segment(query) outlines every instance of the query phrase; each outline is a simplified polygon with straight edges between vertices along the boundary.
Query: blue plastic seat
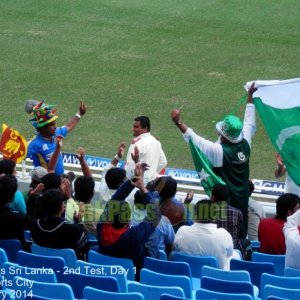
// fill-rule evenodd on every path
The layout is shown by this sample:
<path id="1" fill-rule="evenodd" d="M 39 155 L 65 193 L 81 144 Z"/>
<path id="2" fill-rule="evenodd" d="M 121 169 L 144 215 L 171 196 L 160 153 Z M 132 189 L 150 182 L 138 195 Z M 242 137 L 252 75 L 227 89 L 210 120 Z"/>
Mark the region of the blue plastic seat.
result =
<path id="1" fill-rule="evenodd" d="M 254 240 L 250 241 L 252 249 L 255 251 L 258 251 L 260 247 L 260 242 L 257 240 Z"/>
<path id="2" fill-rule="evenodd" d="M 34 280 L 31 282 L 32 286 L 28 286 L 28 279 L 18 276 L 14 276 L 13 282 L 12 289 L 22 291 L 21 296 L 17 299 L 25 299 L 27 296 L 30 297 L 33 295 L 47 298 L 72 300 L 75 299 L 74 294 L 71 287 L 67 284 L 63 283 L 57 283 L 41 282 Z"/>
<path id="3" fill-rule="evenodd" d="M 300 269 L 298 269 L 290 267 L 285 267 L 284 276 L 289 277 L 300 277 Z"/>
<path id="4" fill-rule="evenodd" d="M 18 251 L 23 250 L 23 246 L 20 240 L 16 239 L 0 239 L 0 248 L 4 249 L 8 258 L 9 261 L 12 262 L 17 262 L 17 255 Z M 2 230 L 4 230 L 3 228 Z"/>
<path id="5" fill-rule="evenodd" d="M 253 300 L 253 297 L 250 295 L 245 293 L 241 294 L 228 293 L 224 293 L 212 291 L 201 288 L 197 290 L 196 291 L 196 299 L 207 300 L 215 299 L 216 300 Z"/>
<path id="6" fill-rule="evenodd" d="M 144 262 L 144 268 L 160 273 L 174 275 L 182 275 L 190 277 L 192 277 L 191 269 L 189 264 L 185 262 L 171 261 L 166 261 L 149 257 L 145 257 Z"/>
<path id="7" fill-rule="evenodd" d="M 292 289 L 296 289 L 300 288 L 300 277 L 288 277 L 278 276 L 270 274 L 264 273 L 261 277 L 261 298 L 264 298 L 264 287 L 267 285 L 271 285 L 279 287 Z"/>
<path id="8" fill-rule="evenodd" d="M 103 265 L 95 264 L 79 260 L 77 260 L 76 265 L 76 269 L 78 269 L 81 274 L 96 276 L 103 276 L 105 273 L 105 276 L 111 276 L 117 279 L 118 283 L 119 284 L 120 292 L 126 293 L 127 291 L 127 283 L 126 270 L 121 266 L 114 265 L 114 266 Z"/>
<path id="9" fill-rule="evenodd" d="M 232 259 L 230 261 L 230 269 L 233 270 L 245 270 L 249 272 L 251 279 L 252 284 L 256 286 L 261 290 L 260 284 L 261 282 L 261 277 L 262 273 L 266 273 L 273 274 L 275 273 L 274 263 L 268 263 L 256 262 L 240 260 Z"/>
<path id="10" fill-rule="evenodd" d="M 22 251 L 19 251 L 17 257 L 17 261 L 19 265 L 24 266 L 35 268 L 41 267 L 42 266 L 46 268 L 52 268 L 56 275 L 58 283 L 59 282 L 64 282 L 64 276 L 63 274 L 66 268 L 66 264 L 64 259 L 62 257 L 56 256 L 48 256 L 35 254 Z"/>
<path id="11" fill-rule="evenodd" d="M 275 275 L 282 276 L 284 276 L 285 262 L 285 255 L 277 255 L 269 254 L 258 252 L 253 252 L 252 254 L 252 258 L 251 260 L 255 262 L 270 262 L 274 264 L 275 271 Z"/>
<path id="12" fill-rule="evenodd" d="M 284 299 L 295 300 L 299 300 L 300 298 L 300 289 L 296 289 L 284 288 L 271 285 L 267 284 L 268 285 L 264 286 L 263 295 L 262 300 L 267 300 L 270 296 L 283 298 Z"/>
<path id="13" fill-rule="evenodd" d="M 236 271 L 230 270 L 224 270 L 207 266 L 203 266 L 202 269 L 202 275 L 217 279 L 233 281 L 240 281 L 251 282 L 251 278 L 249 272 L 244 270 L 234 270 Z M 257 286 L 253 285 L 254 291 L 254 296 L 258 298 L 259 292 L 259 290 Z"/>
<path id="14" fill-rule="evenodd" d="M 144 268 L 141 270 L 140 277 L 140 282 L 144 284 L 150 285 L 165 286 L 177 286 L 183 289 L 185 296 L 185 297 L 190 298 L 192 297 L 192 282 L 191 278 L 186 276 L 180 275 L 173 275 L 158 273 Z"/>
<path id="15" fill-rule="evenodd" d="M 245 293 L 250 295 L 254 298 L 254 288 L 252 283 L 248 281 L 238 281 L 224 280 L 203 276 L 201 279 L 201 288 L 213 291 L 225 293 L 229 293 L 238 294 Z"/>
<path id="16" fill-rule="evenodd" d="M 47 256 L 56 256 L 63 257 L 67 266 L 71 268 L 74 268 L 76 265 L 77 257 L 75 252 L 74 249 L 69 248 L 61 249 L 50 248 L 37 245 L 38 244 L 33 243 L 31 247 L 31 250 L 33 254 L 37 254 Z"/>
<path id="17" fill-rule="evenodd" d="M 114 300 L 144 300 L 144 296 L 140 293 L 118 293 L 105 291 L 90 287 L 85 287 L 83 293 L 83 295 L 84 299 L 89 300 L 101 299 Z"/>
<path id="18" fill-rule="evenodd" d="M 192 277 L 199 278 L 203 277 L 202 276 L 202 267 L 205 266 L 210 266 L 216 268 L 218 268 L 218 264 L 217 259 L 213 256 L 195 256 L 178 252 L 176 251 L 172 251 L 170 255 L 171 258 L 175 261 L 185 262 L 189 264 L 191 269 Z"/>
<path id="19" fill-rule="evenodd" d="M 115 257 L 104 255 L 91 249 L 88 253 L 88 262 L 90 262 L 96 264 L 114 266 L 114 265 L 121 266 L 127 271 L 128 271 L 127 275 L 127 279 L 130 280 L 135 280 L 135 268 L 133 263 L 131 259 Z"/>
<path id="20" fill-rule="evenodd" d="M 172 287 L 148 285 L 136 282 L 129 282 L 128 285 L 128 292 L 137 292 L 143 294 L 145 300 L 149 300 L 160 299 L 160 296 L 165 293 L 181 297 L 185 297 L 184 292 L 182 288 L 176 286 L 172 286 Z"/>
<path id="21" fill-rule="evenodd" d="M 43 282 L 47 282 L 56 283 L 57 281 L 56 275 L 53 270 L 45 268 L 45 269 L 41 266 L 37 268 L 33 268 L 21 266 L 15 263 L 9 262 L 5 262 L 2 267 L 5 274 L 3 276 L 7 279 L 12 281 L 14 277 L 19 276 L 27 279 L 28 280 Z"/>
<path id="22" fill-rule="evenodd" d="M 65 277 L 65 283 L 69 284 L 72 288 L 75 296 L 78 300 L 83 298 L 83 291 L 86 286 L 88 286 L 100 289 L 107 291 L 116 292 L 120 292 L 120 290 L 118 282 L 116 278 L 109 276 L 96 276 L 80 274 L 66 274 Z"/>
<path id="23" fill-rule="evenodd" d="M 3 263 L 8 261 L 8 256 L 7 258 L 6 251 L 4 249 L 0 248 L 0 268 L 2 267 Z"/>

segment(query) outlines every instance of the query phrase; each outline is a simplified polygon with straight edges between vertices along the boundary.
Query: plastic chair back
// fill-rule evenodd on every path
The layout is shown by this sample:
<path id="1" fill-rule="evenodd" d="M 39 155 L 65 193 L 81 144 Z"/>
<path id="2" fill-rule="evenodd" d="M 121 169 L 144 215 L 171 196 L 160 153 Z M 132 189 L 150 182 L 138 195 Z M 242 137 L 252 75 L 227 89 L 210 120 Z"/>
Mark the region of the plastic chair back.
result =
<path id="1" fill-rule="evenodd" d="M 59 282 L 64 282 L 64 276 L 63 274 L 65 270 L 66 266 L 65 260 L 61 257 L 57 256 L 47 256 L 30 253 L 23 251 L 19 251 L 17 257 L 17 261 L 19 265 L 24 266 L 35 268 L 39 268 L 42 266 L 46 268 L 51 268 L 54 272 L 56 275 L 58 283 Z"/>
<path id="2" fill-rule="evenodd" d="M 150 257 L 145 257 L 144 262 L 144 268 L 160 273 L 174 275 L 182 275 L 190 277 L 192 277 L 192 276 L 189 264 L 185 262 L 170 261 L 166 261 L 157 259 Z"/>
<path id="3" fill-rule="evenodd" d="M 268 283 L 264 288 L 262 300 L 266 300 L 270 297 L 268 296 L 279 297 L 284 299 L 295 300 L 299 300 L 300 298 L 300 289 L 293 289 L 278 287 L 272 285 L 268 285 Z"/>
<path id="4" fill-rule="evenodd" d="M 233 270 L 245 270 L 249 272 L 252 284 L 256 286 L 261 290 L 260 284 L 261 282 L 261 277 L 262 273 L 266 273 L 273 274 L 275 273 L 274 263 L 268 263 L 256 262 L 240 260 L 232 259 L 230 261 L 230 269 Z"/>
<path id="5" fill-rule="evenodd" d="M 160 300 L 187 300 L 187 298 L 178 297 L 173 295 L 167 294 L 163 294 L 160 296 Z"/>
<path id="6" fill-rule="evenodd" d="M 207 300 L 215 299 L 216 300 L 253 300 L 253 297 L 250 295 L 245 293 L 241 294 L 228 293 L 224 293 L 212 291 L 201 288 L 197 290 L 196 291 L 196 299 Z"/>
<path id="7" fill-rule="evenodd" d="M 9 261 L 12 262 L 17 262 L 17 255 L 18 251 L 23 250 L 23 246 L 20 240 L 16 239 L 0 239 L 0 248 L 4 249 L 8 258 Z M 3 228 L 2 230 L 4 230 Z"/>
<path id="8" fill-rule="evenodd" d="M 173 275 L 158 273 L 144 268 L 141 270 L 140 277 L 140 282 L 144 284 L 150 285 L 165 286 L 177 286 L 183 289 L 184 293 L 185 293 L 185 297 L 190 298 L 192 297 L 192 282 L 191 278 L 186 276 L 180 275 Z"/>
<path id="9" fill-rule="evenodd" d="M 178 252 L 177 251 L 173 251 L 170 255 L 174 261 L 178 261 L 185 262 L 189 264 L 191 269 L 192 277 L 201 278 L 202 276 L 202 267 L 205 266 L 210 266 L 216 268 L 218 268 L 218 264 L 217 259 L 213 256 L 195 256 Z"/>
<path id="10" fill-rule="evenodd" d="M 75 299 L 74 294 L 71 287 L 67 284 L 63 283 L 52 283 L 35 281 L 35 280 L 31 281 L 32 286 L 28 286 L 28 279 L 23 277 L 15 276 L 13 282 L 12 289 L 17 290 L 22 292 L 18 298 L 22 300 L 23 299 L 31 297 L 32 295 L 37 296 L 53 299 L 64 299 L 73 300 Z"/>
<path id="11" fill-rule="evenodd" d="M 285 267 L 284 276 L 289 277 L 300 277 L 300 269 L 298 269 L 290 267 Z"/>
<path id="12" fill-rule="evenodd" d="M 135 280 L 135 268 L 133 263 L 131 259 L 114 257 L 105 255 L 102 254 L 91 249 L 88 253 L 88 262 L 90 262 L 96 264 L 114 266 L 121 266 L 128 272 L 127 275 L 127 279 L 130 280 Z"/>
<path id="13" fill-rule="evenodd" d="M 149 300 L 160 299 L 160 296 L 165 293 L 181 297 L 185 297 L 184 292 L 180 287 L 173 286 L 173 287 L 160 286 L 148 285 L 136 282 L 129 282 L 128 285 L 128 292 L 137 292 L 143 294 L 145 300 Z"/>
<path id="14" fill-rule="evenodd" d="M 80 274 L 66 274 L 65 277 L 65 283 L 69 284 L 72 288 L 75 296 L 78 300 L 83 298 L 83 291 L 86 286 L 88 286 L 100 289 L 107 291 L 115 292 L 119 292 L 120 290 L 118 282 L 116 278 L 109 276 L 95 276 Z"/>
<path id="15" fill-rule="evenodd" d="M 89 300 L 101 299 L 112 300 L 144 300 L 144 296 L 140 293 L 118 293 L 105 291 L 97 289 L 90 287 L 85 287 L 83 293 L 83 295 L 84 299 Z"/>
<path id="16" fill-rule="evenodd" d="M 271 285 L 284 288 L 292 289 L 296 289 L 300 288 L 300 277 L 288 277 L 278 276 L 270 274 L 264 273 L 261 277 L 261 296 L 263 299 L 264 295 L 264 287 L 267 285 Z"/>
<path id="17" fill-rule="evenodd" d="M 275 255 L 258 252 L 253 252 L 252 254 L 252 258 L 251 260 L 255 262 L 270 262 L 274 264 L 275 271 L 275 275 L 282 276 L 284 276 L 285 262 L 285 255 Z"/>
<path id="18" fill-rule="evenodd" d="M 31 247 L 32 253 L 46 256 L 59 256 L 63 258 L 64 258 L 67 267 L 68 266 L 70 268 L 75 268 L 77 259 L 76 253 L 75 253 L 74 249 L 69 248 L 61 249 L 50 248 L 37 245 L 38 244 L 33 243 Z"/>
<path id="19" fill-rule="evenodd" d="M 254 289 L 252 283 L 248 281 L 232 281 L 217 279 L 205 276 L 201 278 L 201 288 L 202 288 L 213 291 L 225 293 L 231 293 L 235 294 L 242 293 L 246 293 L 252 296 L 253 298 L 254 294 Z"/>
<path id="20" fill-rule="evenodd" d="M 207 276 L 212 278 L 224 280 L 241 281 L 246 281 L 251 282 L 251 280 L 249 272 L 244 270 L 234 270 L 236 271 L 230 270 L 224 270 L 207 266 L 203 266 L 202 269 L 202 276 Z"/>
<path id="21" fill-rule="evenodd" d="M 8 262 L 8 258 L 6 254 L 6 251 L 4 249 L 0 248 L 0 268 L 1 268 L 4 262 Z"/>
<path id="22" fill-rule="evenodd" d="M 105 273 L 105 276 L 111 276 L 117 279 L 119 285 L 120 291 L 121 292 L 126 293 L 127 291 L 127 283 L 126 270 L 121 266 L 116 266 L 118 265 L 111 266 L 95 264 L 79 260 L 77 260 L 76 265 L 76 269 L 78 269 L 81 275 L 82 274 L 96 276 L 103 276 Z"/>

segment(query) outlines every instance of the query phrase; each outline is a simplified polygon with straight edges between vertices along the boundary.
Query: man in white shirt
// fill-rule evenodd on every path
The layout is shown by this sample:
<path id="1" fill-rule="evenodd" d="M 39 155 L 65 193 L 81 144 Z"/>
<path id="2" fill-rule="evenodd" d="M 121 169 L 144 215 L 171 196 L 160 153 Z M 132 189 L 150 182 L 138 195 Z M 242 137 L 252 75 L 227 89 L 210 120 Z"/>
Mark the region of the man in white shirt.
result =
<path id="1" fill-rule="evenodd" d="M 132 129 L 134 138 L 128 150 L 126 161 L 125 169 L 127 174 L 127 178 L 132 178 L 135 166 L 135 163 L 131 156 L 134 155 L 135 147 L 137 147 L 139 154 L 139 162 L 145 163 L 149 166 L 149 170 L 146 171 L 144 175 L 144 180 L 145 184 L 155 179 L 160 172 L 164 169 L 167 164 L 167 160 L 164 152 L 162 149 L 161 144 L 155 137 L 151 135 L 150 130 L 151 125 L 148 117 L 144 116 L 140 116 L 136 118 L 135 117 Z"/>
<path id="2" fill-rule="evenodd" d="M 233 254 L 233 242 L 231 234 L 223 228 L 217 228 L 217 225 L 212 222 L 216 218 L 215 213 L 214 205 L 217 205 L 208 200 L 197 201 L 194 210 L 194 224 L 190 226 L 181 226 L 178 230 L 175 236 L 174 247 L 176 251 L 192 255 L 209 255 L 216 257 L 217 260 L 221 269 L 229 270 L 229 261 Z"/>
<path id="3" fill-rule="evenodd" d="M 300 262 L 299 258 L 300 248 L 300 236 L 299 232 L 300 218 L 300 209 L 298 209 L 295 213 L 287 217 L 287 221 L 284 225 L 283 231 L 284 233 L 285 238 L 286 250 L 285 267 L 290 267 L 300 269 Z"/>

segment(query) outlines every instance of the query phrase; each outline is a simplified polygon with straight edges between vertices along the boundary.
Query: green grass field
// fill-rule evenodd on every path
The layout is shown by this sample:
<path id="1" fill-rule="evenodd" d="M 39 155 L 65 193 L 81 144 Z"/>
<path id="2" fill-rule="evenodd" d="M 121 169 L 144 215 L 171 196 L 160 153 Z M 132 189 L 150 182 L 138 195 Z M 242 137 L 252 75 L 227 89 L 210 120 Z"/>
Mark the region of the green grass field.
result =
<path id="1" fill-rule="evenodd" d="M 132 119 L 139 115 L 148 115 L 152 122 L 152 133 L 160 138 L 169 162 L 168 167 L 193 168 L 188 148 L 170 119 L 170 110 L 174 107 L 183 106 L 183 119 L 197 132 L 210 139 L 216 139 L 215 124 L 234 108 L 239 99 L 245 94 L 243 86 L 247 81 L 258 79 L 285 79 L 299 77 L 300 63 L 299 15 L 300 5 L 299 0 L 254 0 L 250 1 L 233 0 L 44 0 L 1 0 L 0 5 L 0 54 L 1 122 L 17 129 L 28 138 L 32 136 L 33 129 L 24 110 L 24 102 L 28 99 L 44 99 L 49 103 L 57 105 L 59 115 L 58 126 L 63 124 L 77 112 L 81 98 L 88 104 L 88 112 L 79 125 L 65 142 L 64 151 L 75 152 L 79 146 L 83 146 L 88 154 L 106 157 L 113 156 L 120 141 L 130 144 Z M 272 179 L 275 164 L 274 151 L 258 118 L 258 129 L 252 143 L 251 177 Z M 244 106 L 238 109 L 237 114 L 242 117 Z"/>

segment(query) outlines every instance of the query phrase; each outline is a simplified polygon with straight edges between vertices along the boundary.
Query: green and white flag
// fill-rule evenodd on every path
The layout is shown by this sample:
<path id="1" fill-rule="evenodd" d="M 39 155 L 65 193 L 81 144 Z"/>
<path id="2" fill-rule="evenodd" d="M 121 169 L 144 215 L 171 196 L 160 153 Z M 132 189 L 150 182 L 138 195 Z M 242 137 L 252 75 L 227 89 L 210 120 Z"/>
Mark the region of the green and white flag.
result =
<path id="1" fill-rule="evenodd" d="M 211 196 L 211 191 L 215 184 L 221 184 L 226 185 L 224 181 L 218 176 L 213 172 L 211 164 L 205 154 L 193 143 L 192 139 L 190 139 L 189 142 L 191 152 L 196 171 L 197 171 L 200 179 L 200 183 L 209 197 Z"/>
<path id="2" fill-rule="evenodd" d="M 258 89 L 254 94 L 254 103 L 260 117 L 267 133 L 271 141 L 277 152 L 279 152 L 282 157 L 289 175 L 297 185 L 300 185 L 300 78 L 280 81 L 275 80 L 269 81 L 255 81 L 255 85 Z M 248 89 L 252 82 L 248 82 L 245 87 Z"/>

